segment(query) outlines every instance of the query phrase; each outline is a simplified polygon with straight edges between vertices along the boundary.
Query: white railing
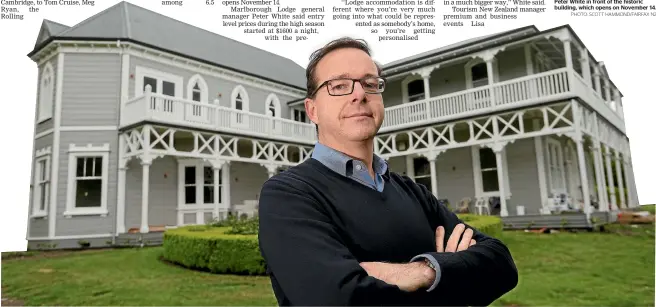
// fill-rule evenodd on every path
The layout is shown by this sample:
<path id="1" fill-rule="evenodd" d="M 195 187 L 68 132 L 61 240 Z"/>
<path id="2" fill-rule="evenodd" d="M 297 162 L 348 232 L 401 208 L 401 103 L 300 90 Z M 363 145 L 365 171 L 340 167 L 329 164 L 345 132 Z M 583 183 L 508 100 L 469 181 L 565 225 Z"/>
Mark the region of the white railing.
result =
<path id="1" fill-rule="evenodd" d="M 243 111 L 208 103 L 202 103 L 150 92 L 150 87 L 147 87 L 144 95 L 128 100 L 123 107 L 121 122 L 122 128 L 143 121 L 149 121 L 199 129 L 205 129 L 280 140 L 313 144 L 316 140 L 316 132 L 314 125 L 271 116 Z"/>
<path id="2" fill-rule="evenodd" d="M 381 131 L 404 128 L 420 124 L 449 120 L 456 118 L 473 116 L 503 109 L 509 109 L 567 96 L 572 94 L 568 79 L 567 69 L 564 68 L 527 76 L 476 88 L 444 95 L 391 107 L 385 109 L 385 119 Z"/>

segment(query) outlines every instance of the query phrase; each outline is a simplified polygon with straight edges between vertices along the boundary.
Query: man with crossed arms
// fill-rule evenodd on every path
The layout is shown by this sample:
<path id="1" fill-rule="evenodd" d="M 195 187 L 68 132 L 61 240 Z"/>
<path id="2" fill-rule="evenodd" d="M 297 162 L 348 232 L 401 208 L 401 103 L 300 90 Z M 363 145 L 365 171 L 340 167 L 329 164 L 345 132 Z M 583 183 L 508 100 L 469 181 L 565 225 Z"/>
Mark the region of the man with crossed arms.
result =
<path id="1" fill-rule="evenodd" d="M 343 37 L 314 52 L 306 72 L 308 86 L 305 107 L 308 117 L 316 124 L 319 138 L 311 158 L 269 179 L 263 186 L 259 203 L 260 232 L 259 242 L 279 305 L 487 305 L 514 288 L 518 281 L 517 269 L 507 247 L 499 240 L 488 236 L 465 224 L 437 200 L 432 193 L 409 178 L 389 171 L 386 161 L 373 153 L 374 138 L 384 119 L 384 108 L 381 94 L 386 86 L 379 65 L 371 58 L 369 48 L 363 41 Z"/>

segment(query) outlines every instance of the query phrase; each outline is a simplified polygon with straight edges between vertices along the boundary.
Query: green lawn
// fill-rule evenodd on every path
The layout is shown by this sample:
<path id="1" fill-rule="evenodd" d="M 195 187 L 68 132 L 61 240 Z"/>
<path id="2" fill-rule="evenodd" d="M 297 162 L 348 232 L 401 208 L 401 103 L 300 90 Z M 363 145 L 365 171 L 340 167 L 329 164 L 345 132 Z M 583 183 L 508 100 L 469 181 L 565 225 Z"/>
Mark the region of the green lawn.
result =
<path id="1" fill-rule="evenodd" d="M 183 305 L 189 306 L 210 305 L 276 305 L 268 278 L 218 275 L 191 271 L 160 262 L 161 247 L 152 248 L 78 252 L 66 254 L 37 253 L 29 257 L 2 260 L 2 296 L 27 305 Z M 654 306 L 654 225 L 636 229 L 620 229 L 620 234 L 574 233 L 540 234 L 517 232 L 506 232 L 501 239 L 509 245 L 519 269 L 520 282 L 517 288 L 497 301 L 496 306 Z"/>

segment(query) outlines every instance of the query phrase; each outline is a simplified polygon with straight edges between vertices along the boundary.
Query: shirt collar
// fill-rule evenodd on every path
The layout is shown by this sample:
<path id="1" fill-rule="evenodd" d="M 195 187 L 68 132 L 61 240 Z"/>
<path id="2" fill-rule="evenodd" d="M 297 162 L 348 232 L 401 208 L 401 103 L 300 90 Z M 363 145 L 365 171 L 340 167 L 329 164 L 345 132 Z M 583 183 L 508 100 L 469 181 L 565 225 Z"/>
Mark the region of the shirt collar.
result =
<path id="1" fill-rule="evenodd" d="M 312 155 L 313 159 L 317 160 L 334 171 L 344 176 L 349 176 L 352 172 L 353 163 L 352 162 L 354 159 L 332 148 L 318 142 L 315 145 Z M 374 153 L 373 158 L 373 164 L 374 172 L 380 175 L 388 175 L 388 162 Z"/>

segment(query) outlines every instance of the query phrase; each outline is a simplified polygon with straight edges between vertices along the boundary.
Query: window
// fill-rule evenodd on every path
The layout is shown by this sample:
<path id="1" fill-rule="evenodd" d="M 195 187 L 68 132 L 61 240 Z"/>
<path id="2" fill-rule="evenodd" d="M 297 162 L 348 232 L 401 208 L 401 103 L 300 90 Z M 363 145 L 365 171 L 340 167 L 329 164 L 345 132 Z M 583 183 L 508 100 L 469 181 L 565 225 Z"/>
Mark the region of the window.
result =
<path id="1" fill-rule="evenodd" d="M 94 147 L 92 146 L 77 146 L 71 144 L 69 150 L 68 181 L 68 193 L 66 210 L 63 214 L 67 216 L 74 215 L 84 215 L 97 214 L 105 216 L 107 213 L 107 197 L 109 150 L 109 144 Z"/>
<path id="2" fill-rule="evenodd" d="M 471 67 L 472 87 L 474 88 L 488 85 L 488 80 L 487 65 L 484 61 Z"/>
<path id="3" fill-rule="evenodd" d="M 183 176 L 183 180 L 180 193 L 182 194 L 183 206 L 207 205 L 212 206 L 214 205 L 214 198 L 217 196 L 219 203 L 223 203 L 222 194 L 223 187 L 222 176 L 222 170 L 219 170 L 219 188 L 218 195 L 215 196 L 214 187 L 214 171 L 213 167 L 207 165 L 202 161 L 191 160 L 187 162 L 186 161 L 181 164 Z"/>
<path id="4" fill-rule="evenodd" d="M 266 107 L 267 111 L 267 115 L 274 117 L 280 117 L 281 115 L 281 107 L 280 102 L 278 98 L 275 94 L 271 93 L 267 98 L 265 102 Z"/>
<path id="5" fill-rule="evenodd" d="M 33 217 L 42 217 L 47 216 L 47 211 L 49 206 L 50 194 L 50 147 L 37 151 L 34 167 L 33 204 L 32 213 Z"/>
<path id="6" fill-rule="evenodd" d="M 408 97 L 408 102 L 411 102 L 420 100 L 424 99 L 425 96 L 424 83 L 423 79 L 418 79 L 413 81 L 412 81 L 407 85 Z"/>
<path id="7" fill-rule="evenodd" d="M 41 75 L 40 86 L 38 109 L 38 122 L 44 121 L 48 119 L 52 118 L 53 109 L 54 89 L 54 74 L 52 66 L 49 62 L 46 63 Z"/>
<path id="8" fill-rule="evenodd" d="M 547 172 L 548 180 L 551 193 L 556 194 L 565 193 L 566 191 L 565 173 L 564 162 L 563 150 L 561 144 L 558 140 L 551 138 L 547 138 L 547 165 L 548 163 Z"/>
<path id="9" fill-rule="evenodd" d="M 208 88 L 206 83 L 202 76 L 196 74 L 189 79 L 187 86 L 187 99 L 195 102 L 202 103 L 208 103 Z M 192 105 L 191 109 L 191 113 L 193 116 L 200 117 L 208 113 L 203 106 L 197 105 Z"/>
<path id="10" fill-rule="evenodd" d="M 150 108 L 155 111 L 165 112 L 169 113 L 174 111 L 174 106 L 173 99 L 161 96 L 167 96 L 181 98 L 182 96 L 182 77 L 168 73 L 140 66 L 137 66 L 135 70 L 135 84 L 135 96 L 142 96 L 146 89 L 146 86 L 151 85 L 151 92 L 159 96 L 150 100 Z"/>
<path id="11" fill-rule="evenodd" d="M 307 116 L 306 118 L 306 113 L 304 110 L 296 109 L 292 109 L 292 119 L 295 121 L 299 122 L 308 123 Z"/>
<path id="12" fill-rule="evenodd" d="M 476 197 L 485 197 L 500 196 L 500 188 L 498 176 L 498 167 L 496 158 L 496 154 L 491 148 L 474 146 L 472 148 L 472 157 Z M 501 154 L 503 173 L 503 179 L 505 186 L 505 193 L 506 197 L 510 197 L 512 195 L 510 188 L 506 149 Z"/>
<path id="13" fill-rule="evenodd" d="M 432 186 L 430 168 L 430 164 L 426 157 L 420 157 L 414 159 L 414 181 L 419 184 L 423 185 L 430 191 L 432 190 Z"/>
<path id="14" fill-rule="evenodd" d="M 249 100 L 248 95 L 244 87 L 239 85 L 234 88 L 231 96 L 231 100 L 232 108 L 246 112 L 248 112 L 249 108 Z M 233 122 L 239 126 L 247 125 L 248 116 L 240 111 L 239 113 L 233 113 Z"/>
<path id="15" fill-rule="evenodd" d="M 488 148 L 481 148 L 479 152 L 479 161 L 481 170 L 482 186 L 482 192 L 495 192 L 499 191 L 498 173 L 497 170 L 496 155 L 492 149 Z"/>

